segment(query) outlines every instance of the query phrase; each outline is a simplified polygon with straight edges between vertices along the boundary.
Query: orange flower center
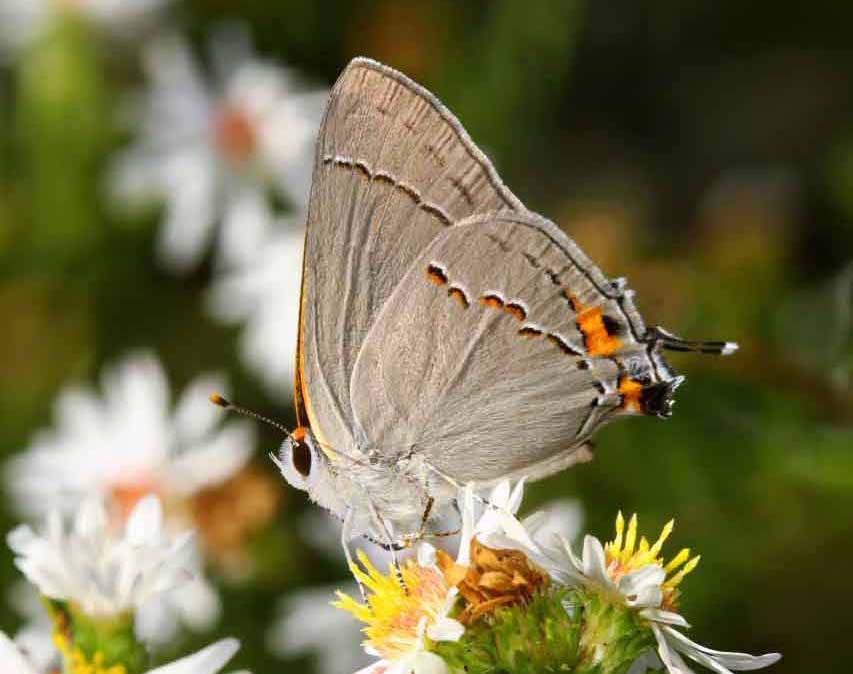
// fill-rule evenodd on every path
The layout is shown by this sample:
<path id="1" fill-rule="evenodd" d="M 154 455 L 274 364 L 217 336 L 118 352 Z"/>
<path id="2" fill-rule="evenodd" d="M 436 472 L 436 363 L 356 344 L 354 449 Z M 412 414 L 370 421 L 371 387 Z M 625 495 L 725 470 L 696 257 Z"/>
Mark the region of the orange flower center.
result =
<path id="1" fill-rule="evenodd" d="M 251 122 L 245 113 L 239 109 L 226 107 L 216 118 L 214 125 L 215 140 L 217 147 L 224 157 L 235 164 L 242 164 L 249 160 L 256 150 L 257 144 L 256 132 Z"/>

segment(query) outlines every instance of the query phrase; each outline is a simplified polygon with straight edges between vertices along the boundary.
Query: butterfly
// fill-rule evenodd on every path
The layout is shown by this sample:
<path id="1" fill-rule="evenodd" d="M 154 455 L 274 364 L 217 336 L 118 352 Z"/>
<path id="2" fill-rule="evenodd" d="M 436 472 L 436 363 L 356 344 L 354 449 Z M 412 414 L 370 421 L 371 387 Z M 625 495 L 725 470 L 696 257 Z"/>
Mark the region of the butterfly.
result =
<path id="1" fill-rule="evenodd" d="M 372 60 L 357 58 L 346 67 L 332 90 L 318 138 L 307 221 L 295 385 L 297 427 L 283 443 L 277 461 L 286 480 L 343 520 L 342 545 L 360 534 L 391 550 L 398 549 L 414 536 L 435 533 L 434 525 L 453 511 L 459 486 L 472 481 L 483 488 L 506 479 L 539 479 L 591 458 L 590 437 L 600 425 L 631 415 L 670 416 L 674 389 L 683 381 L 662 357 L 665 349 L 728 354 L 737 348 L 732 342 L 687 342 L 658 327 L 646 326 L 623 279 L 609 280 L 558 226 L 530 210 L 504 185 L 490 161 L 474 144 L 459 122 L 437 98 L 401 73 Z"/>

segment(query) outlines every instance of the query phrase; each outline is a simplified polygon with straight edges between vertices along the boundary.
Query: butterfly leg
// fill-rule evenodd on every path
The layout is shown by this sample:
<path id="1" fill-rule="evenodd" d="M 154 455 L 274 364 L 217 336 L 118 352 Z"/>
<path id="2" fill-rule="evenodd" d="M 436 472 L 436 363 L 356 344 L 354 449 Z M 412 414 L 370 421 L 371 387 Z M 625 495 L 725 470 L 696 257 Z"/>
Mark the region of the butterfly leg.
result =
<path id="1" fill-rule="evenodd" d="M 388 547 L 386 548 L 391 554 L 393 564 L 399 584 L 408 595 L 408 589 L 401 574 L 397 553 L 399 546 L 395 543 L 391 534 L 386 524 L 381 515 L 372 501 L 368 501 L 369 508 L 372 520 L 376 529 L 381 535 Z"/>
<path id="2" fill-rule="evenodd" d="M 348 569 L 352 570 L 354 563 L 349 545 L 351 537 L 352 527 L 354 517 L 352 508 L 348 508 L 344 519 L 341 534 L 341 543 L 347 563 Z M 363 601 L 366 602 L 366 592 L 360 580 L 355 578 Z"/>

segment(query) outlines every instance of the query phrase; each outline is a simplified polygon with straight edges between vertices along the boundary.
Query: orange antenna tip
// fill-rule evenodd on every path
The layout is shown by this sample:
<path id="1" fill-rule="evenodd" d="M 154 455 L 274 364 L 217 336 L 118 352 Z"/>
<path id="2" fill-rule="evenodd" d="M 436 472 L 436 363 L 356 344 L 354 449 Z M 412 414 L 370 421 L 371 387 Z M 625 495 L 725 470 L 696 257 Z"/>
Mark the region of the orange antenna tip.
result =
<path id="1" fill-rule="evenodd" d="M 214 404 L 218 406 L 223 408 L 227 408 L 231 407 L 230 402 L 218 393 L 214 392 L 209 396 L 209 400 Z"/>

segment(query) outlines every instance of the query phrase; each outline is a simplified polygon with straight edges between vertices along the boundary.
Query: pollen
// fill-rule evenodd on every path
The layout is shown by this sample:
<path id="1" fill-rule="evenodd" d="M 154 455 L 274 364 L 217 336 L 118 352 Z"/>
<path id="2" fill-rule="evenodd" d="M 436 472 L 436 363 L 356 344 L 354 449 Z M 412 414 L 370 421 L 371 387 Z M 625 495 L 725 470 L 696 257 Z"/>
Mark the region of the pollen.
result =
<path id="1" fill-rule="evenodd" d="M 412 560 L 405 561 L 399 569 L 404 585 L 400 583 L 396 570 L 389 564 L 388 573 L 384 574 L 373 565 L 362 550 L 357 551 L 358 564 L 353 563 L 351 570 L 356 579 L 370 592 L 364 604 L 339 591 L 334 606 L 348 612 L 366 625 L 362 630 L 366 637 L 365 643 L 386 659 L 395 660 L 413 649 L 418 641 L 418 626 L 425 618 L 427 627 L 436 622 L 442 615 L 450 586 L 446 583 L 443 575 L 435 568 L 423 567 Z"/>
<path id="2" fill-rule="evenodd" d="M 632 515 L 626 529 L 624 518 L 620 510 L 616 519 L 614 540 L 605 545 L 605 560 L 608 573 L 614 582 L 624 575 L 650 565 L 658 566 L 664 569 L 666 578 L 662 586 L 663 594 L 662 607 L 669 610 L 675 609 L 680 591 L 679 586 L 685 577 L 696 568 L 700 559 L 699 555 L 691 558 L 689 548 L 682 549 L 667 563 L 661 555 L 662 548 L 674 529 L 674 520 L 670 520 L 663 528 L 660 535 L 654 543 L 650 544 L 646 537 L 642 536 L 637 541 L 638 529 L 638 522 L 636 514 Z"/>

